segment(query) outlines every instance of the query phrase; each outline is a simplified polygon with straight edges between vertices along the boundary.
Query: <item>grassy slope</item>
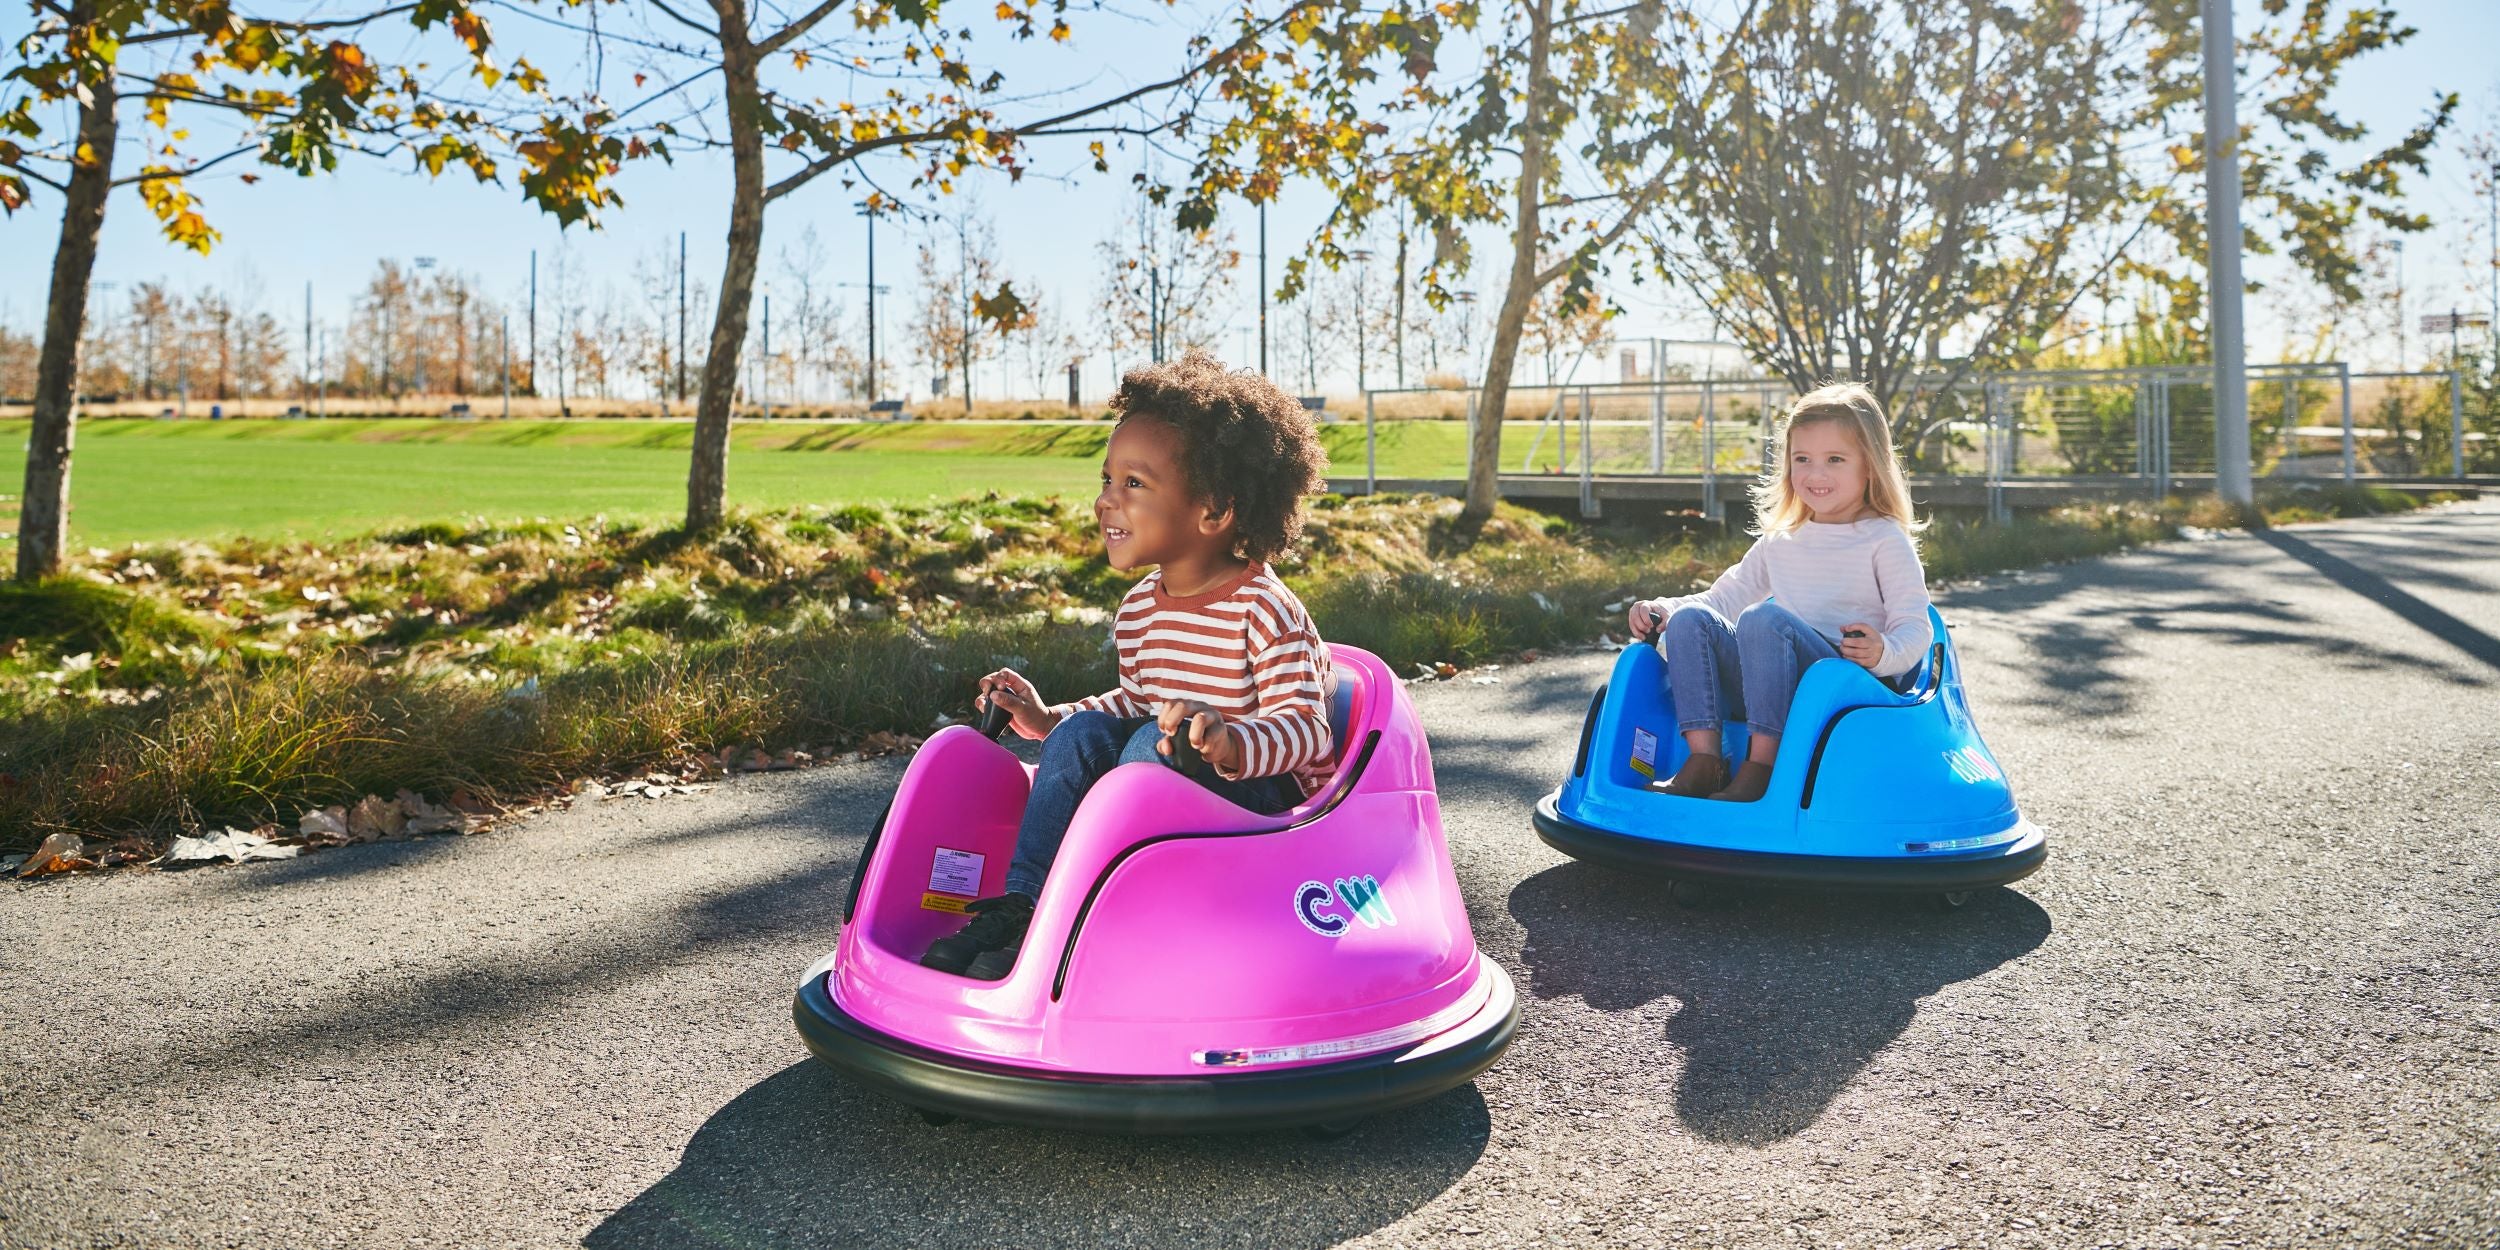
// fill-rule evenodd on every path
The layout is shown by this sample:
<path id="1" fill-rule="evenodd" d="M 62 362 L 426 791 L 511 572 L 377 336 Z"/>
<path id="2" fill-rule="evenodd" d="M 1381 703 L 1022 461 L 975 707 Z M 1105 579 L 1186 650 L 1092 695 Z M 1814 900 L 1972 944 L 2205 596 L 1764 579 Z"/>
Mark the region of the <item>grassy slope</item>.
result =
<path id="1" fill-rule="evenodd" d="M 658 522 L 681 515 L 691 424 L 653 421 L 511 421 L 160 422 L 92 421 L 80 427 L 73 477 L 73 544 L 81 546 L 238 536 L 324 538 L 455 516 L 500 521 L 593 516 Z M 866 502 L 904 502 L 982 493 L 1090 495 L 1107 426 L 1097 425 L 936 423 L 889 425 L 776 422 L 740 424 L 732 435 L 731 504 L 759 509 Z M 1382 440 L 1383 475 L 1423 471 L 1459 452 L 1459 427 L 1437 423 L 1391 427 Z M 0 422 L 0 530 L 14 531 L 14 487 L 23 474 L 24 422 Z M 1333 458 L 1350 473 L 1364 464 L 1361 428 L 1336 426 L 1323 431 Z"/>

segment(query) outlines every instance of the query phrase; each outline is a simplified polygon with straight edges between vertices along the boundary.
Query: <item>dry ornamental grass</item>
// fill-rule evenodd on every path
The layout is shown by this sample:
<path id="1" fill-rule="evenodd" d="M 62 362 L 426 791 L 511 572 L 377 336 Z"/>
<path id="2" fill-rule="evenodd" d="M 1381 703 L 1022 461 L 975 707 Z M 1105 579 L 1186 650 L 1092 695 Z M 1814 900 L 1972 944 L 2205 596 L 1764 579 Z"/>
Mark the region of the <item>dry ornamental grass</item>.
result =
<path id="1" fill-rule="evenodd" d="M 664 771 L 681 782 L 794 750 L 904 749 L 938 724 L 967 715 L 976 677 L 1004 664 L 1024 669 L 1051 697 L 1073 697 L 1108 685 L 1107 615 L 1129 580 L 1103 563 L 1086 508 L 1050 499 L 986 498 L 922 507 L 859 506 L 738 516 L 705 536 L 590 520 L 475 529 L 440 523 L 339 544 L 156 544 L 90 552 L 68 576 L 0 593 L 0 851 L 26 851 L 60 833 L 150 856 L 175 835 L 275 826 L 292 839 L 306 811 L 396 794 L 477 814 L 596 778 Z M 1743 552 L 1744 537 L 1694 525 L 1597 530 L 1507 507 L 1475 534 L 1461 534 L 1453 500 L 1325 497 L 1316 504 L 1302 556 L 1282 568 L 1329 639 L 1374 650 L 1402 673 L 1437 674 L 1532 650 L 1596 643 L 1619 629 L 1626 597 L 1697 589 Z M 2212 504 L 2084 506 L 1999 527 L 1941 518 L 1922 540 L 1931 581 L 2088 556 L 2235 519 Z M 2304 514 L 2382 510 L 2394 499 L 2311 498 Z"/>

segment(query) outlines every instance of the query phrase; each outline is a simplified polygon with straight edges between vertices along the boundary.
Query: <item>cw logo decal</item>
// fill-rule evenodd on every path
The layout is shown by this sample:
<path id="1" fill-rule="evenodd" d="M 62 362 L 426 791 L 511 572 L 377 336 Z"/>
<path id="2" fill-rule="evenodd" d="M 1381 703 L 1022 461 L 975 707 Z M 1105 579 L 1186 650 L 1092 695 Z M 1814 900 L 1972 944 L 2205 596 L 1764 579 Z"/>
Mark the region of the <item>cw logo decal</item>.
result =
<path id="1" fill-rule="evenodd" d="M 1324 937 L 1335 938 L 1343 936 L 1357 919 L 1368 929 L 1397 925 L 1397 921 L 1375 876 L 1363 876 L 1356 878 L 1337 878 L 1332 885 L 1314 880 L 1303 883 L 1295 891 L 1294 910 L 1298 919 L 1308 928 Z M 1352 913 L 1352 919 L 1340 914 L 1331 908 L 1341 908 Z"/>

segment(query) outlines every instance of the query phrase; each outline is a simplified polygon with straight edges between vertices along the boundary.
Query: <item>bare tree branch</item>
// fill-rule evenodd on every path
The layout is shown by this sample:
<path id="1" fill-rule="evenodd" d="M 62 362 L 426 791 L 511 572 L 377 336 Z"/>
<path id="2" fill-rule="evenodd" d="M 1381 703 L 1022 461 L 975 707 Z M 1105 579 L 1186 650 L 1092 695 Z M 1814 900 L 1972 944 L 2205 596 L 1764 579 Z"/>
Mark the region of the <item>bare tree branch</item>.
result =
<path id="1" fill-rule="evenodd" d="M 293 34 L 300 34 L 323 30 L 359 27 L 390 17 L 414 11 L 420 6 L 415 3 L 405 3 L 350 18 L 318 21 L 293 22 L 263 19 L 243 19 L 247 24 L 258 25 Z M 197 37 L 198 31 L 185 27 L 138 35 L 121 41 L 126 46 Z"/>
<path id="2" fill-rule="evenodd" d="M 0 168 L 10 169 L 22 176 L 45 185 L 60 193 L 67 193 L 67 183 L 50 177 L 21 162 L 0 160 Z"/>
<path id="3" fill-rule="evenodd" d="M 844 0 L 823 0 L 816 7 L 789 24 L 780 31 L 756 44 L 756 51 L 759 56 L 771 56 L 804 34 L 841 6 Z"/>
<path id="4" fill-rule="evenodd" d="M 706 26 L 678 12 L 663 0 L 648 0 L 652 7 L 671 19 L 711 40 L 717 41 L 720 37 L 719 30 Z"/>

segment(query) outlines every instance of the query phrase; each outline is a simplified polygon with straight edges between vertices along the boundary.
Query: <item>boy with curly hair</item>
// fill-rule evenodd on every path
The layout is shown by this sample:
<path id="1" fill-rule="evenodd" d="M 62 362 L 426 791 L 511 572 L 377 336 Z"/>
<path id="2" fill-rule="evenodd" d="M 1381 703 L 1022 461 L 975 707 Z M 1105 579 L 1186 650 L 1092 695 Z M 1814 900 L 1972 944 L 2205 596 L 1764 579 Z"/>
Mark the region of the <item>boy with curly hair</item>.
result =
<path id="1" fill-rule="evenodd" d="M 1302 531 L 1304 498 L 1320 489 L 1325 459 L 1308 416 L 1291 396 L 1254 371 L 1229 371 L 1209 354 L 1193 351 L 1179 361 L 1131 370 L 1111 402 L 1116 419 L 1094 508 L 1110 566 L 1123 571 L 1154 566 L 1123 598 L 1113 626 L 1119 684 L 1112 690 L 1064 704 L 1046 704 L 1026 676 L 1006 668 L 982 678 L 979 705 L 1006 708 L 1019 735 L 1044 742 L 1002 896 L 975 901 L 964 929 L 933 942 L 921 964 L 992 981 L 1010 972 L 1048 869 L 1087 791 L 1114 767 L 1135 761 L 1173 765 L 1169 736 L 1183 733 L 1213 771 L 1199 782 L 1230 801 L 1260 813 L 1282 812 L 1325 787 L 1334 763 L 1326 702 L 1332 682 L 1329 654 L 1302 604 L 1267 564 L 1292 550 Z"/>

